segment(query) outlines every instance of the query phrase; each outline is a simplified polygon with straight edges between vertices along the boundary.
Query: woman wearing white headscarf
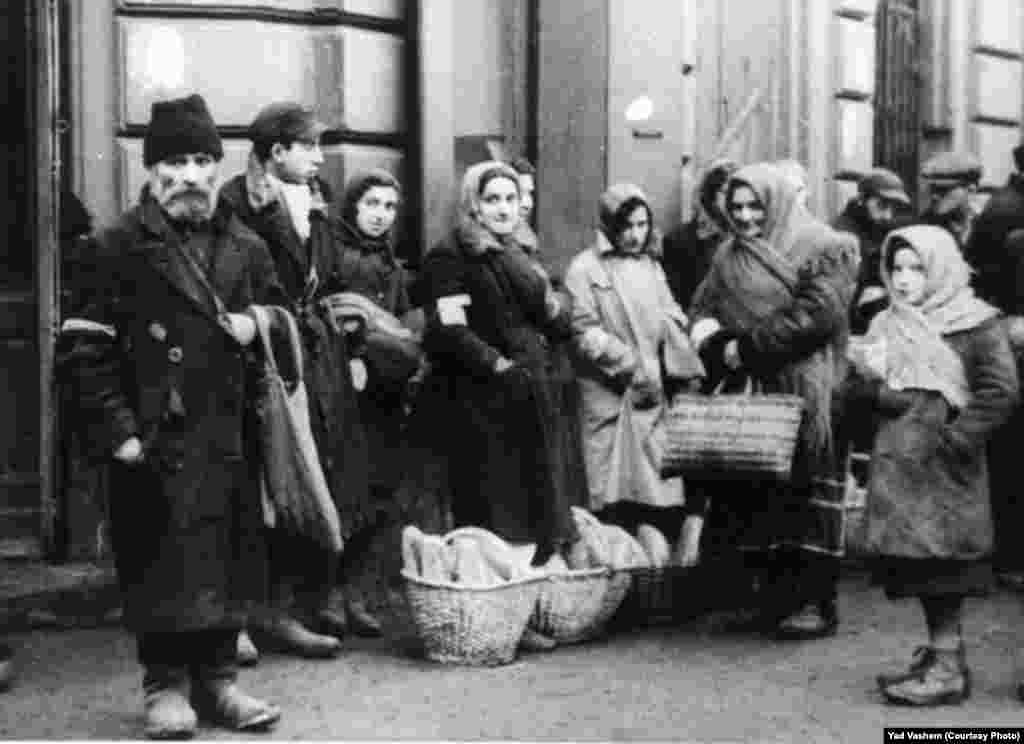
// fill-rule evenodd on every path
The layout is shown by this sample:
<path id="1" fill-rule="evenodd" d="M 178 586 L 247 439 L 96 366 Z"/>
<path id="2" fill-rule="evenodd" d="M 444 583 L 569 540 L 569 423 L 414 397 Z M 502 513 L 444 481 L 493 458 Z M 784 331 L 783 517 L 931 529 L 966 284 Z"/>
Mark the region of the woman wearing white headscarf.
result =
<path id="1" fill-rule="evenodd" d="M 717 253 L 707 278 L 698 289 L 692 306 L 693 336 L 707 370 L 711 388 L 725 380 L 727 392 L 750 381 L 763 392 L 801 395 L 805 409 L 789 484 L 708 486 L 714 493 L 706 534 L 727 555 L 739 547 L 761 573 L 760 618 L 764 630 L 785 638 L 804 639 L 834 634 L 838 624 L 837 596 L 838 558 L 843 552 L 843 487 L 833 435 L 832 398 L 843 371 L 842 350 L 848 335 L 847 314 L 857 271 L 857 248 L 853 237 L 833 231 L 807 212 L 797 182 L 775 164 L 764 163 L 743 167 L 733 175 L 727 188 L 726 203 L 734 235 Z"/>
<path id="2" fill-rule="evenodd" d="M 553 381 L 553 345 L 570 338 L 570 319 L 567 304 L 556 297 L 547 279 L 519 244 L 520 207 L 518 174 L 506 164 L 490 161 L 471 166 L 465 175 L 454 233 L 428 253 L 421 274 L 428 316 L 424 345 L 434 366 L 425 387 L 441 381 L 448 387 L 446 419 L 436 422 L 438 434 L 446 442 L 452 514 L 457 525 L 477 525 L 491 530 L 509 542 L 536 543 L 535 564 L 543 563 L 554 552 L 568 548 L 577 536 L 568 508 L 586 497 L 573 492 L 581 483 L 569 464 L 575 461 L 570 448 L 580 446 L 569 434 L 566 395 L 569 386 Z"/>
<path id="3" fill-rule="evenodd" d="M 874 318 L 864 342 L 852 354 L 855 370 L 848 387 L 859 408 L 874 411 L 883 418 L 873 450 L 867 502 L 867 548 L 880 557 L 877 575 L 890 598 L 917 597 L 923 606 L 930 642 L 918 650 L 908 672 L 878 677 L 880 689 L 889 701 L 919 706 L 962 702 L 971 692 L 961 633 L 964 598 L 986 594 L 993 579 L 987 559 L 993 547 L 993 527 L 989 495 L 986 444 L 991 435 L 1010 415 L 1019 395 L 1015 362 L 997 309 L 975 297 L 969 285 L 970 272 L 953 237 L 940 227 L 921 225 L 893 231 L 882 246 L 882 274 L 892 305 Z"/>

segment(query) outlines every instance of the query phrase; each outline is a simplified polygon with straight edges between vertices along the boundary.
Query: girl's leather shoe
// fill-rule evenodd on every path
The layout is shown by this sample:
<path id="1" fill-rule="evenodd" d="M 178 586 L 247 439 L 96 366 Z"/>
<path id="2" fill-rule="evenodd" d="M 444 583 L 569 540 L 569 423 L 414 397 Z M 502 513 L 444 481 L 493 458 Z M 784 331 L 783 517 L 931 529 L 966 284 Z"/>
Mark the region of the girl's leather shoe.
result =
<path id="1" fill-rule="evenodd" d="M 971 689 L 970 676 L 962 662 L 960 651 L 935 650 L 931 663 L 915 675 L 884 688 L 883 694 L 890 703 L 923 707 L 960 704 L 970 696 Z"/>

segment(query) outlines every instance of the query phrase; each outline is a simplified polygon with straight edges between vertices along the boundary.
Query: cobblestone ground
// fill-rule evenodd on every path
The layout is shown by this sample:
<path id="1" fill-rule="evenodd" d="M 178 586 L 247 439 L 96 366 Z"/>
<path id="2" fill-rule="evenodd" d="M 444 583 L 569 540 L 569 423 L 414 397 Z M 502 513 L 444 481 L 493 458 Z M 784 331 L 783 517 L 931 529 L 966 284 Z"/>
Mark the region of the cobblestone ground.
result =
<path id="1" fill-rule="evenodd" d="M 975 694 L 964 706 L 929 710 L 896 709 L 883 705 L 872 683 L 875 673 L 905 664 L 921 636 L 921 619 L 913 603 L 890 603 L 860 575 L 844 579 L 841 597 L 844 624 L 835 639 L 799 644 L 782 644 L 717 631 L 715 618 L 616 634 L 597 642 L 524 657 L 510 666 L 494 669 L 441 667 L 414 657 L 400 612 L 390 618 L 391 639 L 348 641 L 348 652 L 335 661 L 312 662 L 267 655 L 257 667 L 242 673 L 247 689 L 280 702 L 286 715 L 270 739 L 375 739 L 662 740 L 702 742 L 881 742 L 883 726 L 937 725 L 1024 726 L 1024 704 L 1014 699 L 1018 646 L 1024 643 L 1024 615 L 1018 598 L 1005 593 L 969 605 L 969 659 L 975 672 Z M 0 698 L 0 738 L 132 739 L 141 735 L 139 676 L 130 639 L 117 628 L 23 633 L 10 639 L 18 645 L 21 674 L 17 686 Z M 233 734 L 204 729 L 202 738 L 233 739 Z"/>

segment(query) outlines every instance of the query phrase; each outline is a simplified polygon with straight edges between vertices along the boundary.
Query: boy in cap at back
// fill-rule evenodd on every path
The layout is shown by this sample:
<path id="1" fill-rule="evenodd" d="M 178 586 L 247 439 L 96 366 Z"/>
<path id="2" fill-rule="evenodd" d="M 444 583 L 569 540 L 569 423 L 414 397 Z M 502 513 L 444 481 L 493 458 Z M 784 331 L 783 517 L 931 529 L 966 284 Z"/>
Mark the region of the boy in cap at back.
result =
<path id="1" fill-rule="evenodd" d="M 897 214 L 910 209 L 911 201 L 906 192 L 902 179 L 893 171 L 882 168 L 873 168 L 858 181 L 858 194 L 847 203 L 843 211 L 832 223 L 835 229 L 855 235 L 859 242 L 861 262 L 851 315 L 851 332 L 858 335 L 866 332 L 870 320 L 889 303 L 881 273 L 881 245 L 888 232 L 893 228 Z"/>

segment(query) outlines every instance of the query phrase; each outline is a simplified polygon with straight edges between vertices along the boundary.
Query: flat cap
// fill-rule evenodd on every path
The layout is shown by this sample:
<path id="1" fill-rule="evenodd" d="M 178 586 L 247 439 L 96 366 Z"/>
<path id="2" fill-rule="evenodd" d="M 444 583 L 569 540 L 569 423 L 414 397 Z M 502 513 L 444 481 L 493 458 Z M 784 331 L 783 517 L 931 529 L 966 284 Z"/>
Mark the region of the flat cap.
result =
<path id="1" fill-rule="evenodd" d="M 279 142 L 312 141 L 319 137 L 329 127 L 318 120 L 312 109 L 296 102 L 283 102 L 268 105 L 261 110 L 251 124 L 249 130 L 250 139 L 255 143 L 265 143 L 269 145 Z"/>
<path id="2" fill-rule="evenodd" d="M 957 151 L 945 151 L 937 154 L 930 158 L 923 164 L 921 174 L 924 179 L 935 185 L 951 185 L 977 183 L 981 178 L 983 171 L 982 165 L 978 157 L 969 152 Z"/>
<path id="3" fill-rule="evenodd" d="M 874 168 L 866 173 L 858 183 L 858 191 L 861 196 L 866 197 L 876 196 L 908 206 L 912 203 L 906 191 L 905 186 L 899 175 L 892 171 L 884 168 Z"/>

